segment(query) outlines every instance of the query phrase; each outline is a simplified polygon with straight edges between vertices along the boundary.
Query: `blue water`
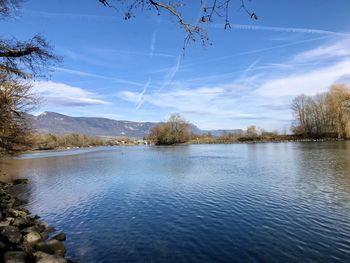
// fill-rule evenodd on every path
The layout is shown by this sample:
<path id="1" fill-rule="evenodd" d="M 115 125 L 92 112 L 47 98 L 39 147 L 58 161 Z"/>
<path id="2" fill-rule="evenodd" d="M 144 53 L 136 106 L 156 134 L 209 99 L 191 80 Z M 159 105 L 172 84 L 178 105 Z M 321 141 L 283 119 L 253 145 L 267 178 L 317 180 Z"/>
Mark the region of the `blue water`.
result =
<path id="1" fill-rule="evenodd" d="M 320 143 L 282 143 L 221 145 L 200 145 L 169 147 L 117 147 L 105 149 L 82 151 L 77 154 L 44 155 L 4 161 L 0 168 L 16 176 L 30 178 L 31 183 L 25 191 L 29 200 L 28 207 L 33 213 L 37 214 L 68 236 L 66 243 L 69 256 L 82 262 L 275 262 L 350 262 L 350 142 L 325 142 Z"/>

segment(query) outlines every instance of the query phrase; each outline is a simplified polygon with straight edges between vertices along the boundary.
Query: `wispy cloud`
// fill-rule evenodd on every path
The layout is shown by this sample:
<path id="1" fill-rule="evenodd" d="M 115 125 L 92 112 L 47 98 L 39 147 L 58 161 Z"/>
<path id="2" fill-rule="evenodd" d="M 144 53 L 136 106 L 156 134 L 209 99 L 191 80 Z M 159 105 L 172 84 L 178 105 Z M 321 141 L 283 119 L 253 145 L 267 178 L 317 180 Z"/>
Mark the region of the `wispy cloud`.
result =
<path id="1" fill-rule="evenodd" d="M 54 70 L 62 72 L 73 75 L 75 75 L 83 77 L 88 77 L 100 79 L 107 80 L 118 83 L 126 84 L 136 86 L 143 86 L 143 83 L 114 77 L 110 77 L 96 74 L 78 70 L 73 69 L 69 69 L 60 67 L 53 67 Z"/>
<path id="2" fill-rule="evenodd" d="M 89 48 L 89 51 L 93 52 L 93 53 L 105 56 L 106 55 L 110 56 L 112 54 L 118 54 L 144 56 L 145 56 L 149 57 L 151 53 L 150 51 L 146 52 L 148 51 L 142 52 L 144 51 L 126 50 L 119 49 L 101 48 Z M 154 49 L 153 52 L 152 56 L 156 57 L 173 58 L 177 57 L 176 55 L 160 52 L 154 52 Z M 151 40 L 151 44 L 150 48 L 152 49 L 152 42 L 153 40 Z M 155 48 L 155 43 L 154 41 L 154 46 L 153 48 Z M 155 42 L 156 40 L 156 39 L 154 40 Z"/>
<path id="3" fill-rule="evenodd" d="M 281 76 L 266 81 L 256 92 L 257 95 L 267 97 L 295 96 L 300 94 L 313 95 L 319 92 L 323 92 L 327 90 L 329 86 L 341 80 L 345 76 L 350 75 L 350 60 L 345 60 L 330 66 L 317 68 L 310 70 L 306 72 L 290 74 L 285 76 Z"/>
<path id="4" fill-rule="evenodd" d="M 40 17 L 48 19 L 64 19 L 85 20 L 100 20 L 115 21 L 116 17 L 114 16 L 105 16 L 92 14 L 72 13 L 61 13 L 47 12 L 31 10 L 25 10 L 25 14 L 26 14 L 30 16 Z"/>
<path id="5" fill-rule="evenodd" d="M 98 95 L 92 92 L 83 89 L 78 87 L 74 87 L 66 84 L 49 81 L 39 81 L 37 82 L 33 82 L 33 87 L 36 92 L 42 97 L 44 105 L 47 106 L 89 106 L 106 105 L 110 103 L 105 100 Z"/>
<path id="6" fill-rule="evenodd" d="M 341 58 L 350 57 L 350 38 L 348 38 L 337 42 L 320 46 L 313 49 L 302 52 L 296 56 L 295 57 L 295 62 L 307 62 L 317 60 L 323 60 L 333 58 Z"/>
<path id="7" fill-rule="evenodd" d="M 154 52 L 156 43 L 157 36 L 157 32 L 155 32 L 157 31 L 153 32 L 151 40 L 150 49 L 150 54 L 149 52 L 150 57 L 153 57 L 154 56 Z"/>
<path id="8" fill-rule="evenodd" d="M 350 59 L 347 55 L 350 47 L 350 43 L 342 40 L 335 43 L 319 46 L 312 49 L 297 53 L 288 60 L 280 60 L 275 63 L 264 64 L 258 59 L 253 61 L 248 67 L 240 70 L 241 75 L 231 75 L 232 81 L 220 82 L 222 75 L 209 77 L 217 82 L 213 85 L 194 86 L 197 81 L 183 80 L 182 86 L 169 83 L 166 89 L 146 93 L 140 93 L 129 91 L 123 91 L 118 94 L 121 99 L 134 103 L 138 103 L 142 94 L 143 101 L 148 103 L 156 108 L 166 110 L 166 112 L 179 112 L 207 128 L 223 127 L 228 128 L 242 128 L 251 123 L 271 128 L 280 128 L 285 126 L 291 118 L 290 103 L 294 96 L 301 94 L 313 95 L 327 90 L 334 83 L 346 81 L 350 75 Z M 169 78 L 178 71 L 178 63 L 168 72 Z M 208 119 L 212 121 L 208 125 Z"/>
<path id="9" fill-rule="evenodd" d="M 311 42 L 329 39 L 329 36 L 323 36 L 315 38 L 300 40 L 284 44 L 274 45 L 270 47 L 261 48 L 250 50 L 245 51 L 232 54 L 203 60 L 204 59 L 199 59 L 196 61 L 186 64 L 185 64 L 181 67 L 186 68 L 191 67 L 200 64 L 211 62 L 215 62 L 225 60 L 236 57 L 244 56 L 249 55 L 265 52 L 275 50 L 299 45 L 304 44 Z"/>

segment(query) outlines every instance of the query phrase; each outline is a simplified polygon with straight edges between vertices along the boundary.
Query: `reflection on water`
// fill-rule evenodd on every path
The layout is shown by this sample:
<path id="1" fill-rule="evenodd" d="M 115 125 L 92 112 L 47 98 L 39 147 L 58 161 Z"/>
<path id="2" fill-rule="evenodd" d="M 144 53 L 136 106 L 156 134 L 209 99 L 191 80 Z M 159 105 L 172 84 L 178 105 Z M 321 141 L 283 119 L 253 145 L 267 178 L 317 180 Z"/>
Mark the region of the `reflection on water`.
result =
<path id="1" fill-rule="evenodd" d="M 28 208 L 68 235 L 69 255 L 83 262 L 145 262 L 204 262 L 263 261 L 267 262 L 306 261 L 328 262 L 333 261 L 347 261 L 350 256 L 350 144 L 346 142 L 325 142 L 321 143 L 281 143 L 229 145 L 199 145 L 175 147 L 119 147 L 108 149 L 96 149 L 81 150 L 76 154 L 62 153 L 56 154 L 26 155 L 23 159 L 3 160 L 0 164 L 0 170 L 12 177 L 29 177 L 32 183 L 23 191 L 29 198 Z"/>

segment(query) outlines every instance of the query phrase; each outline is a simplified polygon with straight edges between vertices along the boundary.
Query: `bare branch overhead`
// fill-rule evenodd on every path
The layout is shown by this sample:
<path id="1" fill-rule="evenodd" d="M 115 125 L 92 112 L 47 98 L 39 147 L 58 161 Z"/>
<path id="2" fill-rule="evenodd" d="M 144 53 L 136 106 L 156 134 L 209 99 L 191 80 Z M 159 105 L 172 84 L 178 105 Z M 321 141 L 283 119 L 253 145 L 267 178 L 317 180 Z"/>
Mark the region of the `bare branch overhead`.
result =
<path id="1" fill-rule="evenodd" d="M 204 27 L 204 24 L 213 22 L 216 18 L 224 21 L 224 28 L 227 29 L 231 28 L 230 21 L 230 10 L 233 2 L 237 2 L 240 9 L 244 11 L 252 19 L 257 20 L 258 18 L 255 12 L 251 12 L 246 5 L 246 0 L 197 0 L 200 5 L 201 15 L 193 24 L 183 17 L 183 8 L 186 6 L 185 1 L 179 0 L 166 0 L 162 1 L 154 0 L 124 0 L 120 1 L 112 0 L 99 0 L 100 3 L 107 7 L 115 7 L 117 6 L 124 10 L 124 19 L 128 20 L 134 17 L 136 10 L 140 8 L 143 10 L 156 10 L 158 16 L 164 11 L 175 18 L 181 27 L 185 30 L 186 34 L 184 46 L 190 41 L 195 42 L 198 38 L 204 45 L 207 43 L 208 39 L 207 33 Z M 113 2 L 114 5 L 110 4 Z"/>

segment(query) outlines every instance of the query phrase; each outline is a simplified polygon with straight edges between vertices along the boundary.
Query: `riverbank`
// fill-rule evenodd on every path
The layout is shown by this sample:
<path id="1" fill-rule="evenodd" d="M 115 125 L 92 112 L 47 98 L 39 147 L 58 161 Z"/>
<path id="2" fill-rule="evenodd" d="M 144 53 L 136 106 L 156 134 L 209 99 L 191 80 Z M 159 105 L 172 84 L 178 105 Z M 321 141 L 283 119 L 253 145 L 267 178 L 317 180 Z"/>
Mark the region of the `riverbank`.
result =
<path id="1" fill-rule="evenodd" d="M 8 183 L 0 181 L 0 262 L 11 263 L 65 263 L 74 262 L 65 258 L 66 250 L 64 243 L 66 237 L 64 233 L 55 233 L 55 229 L 51 227 L 45 222 L 39 219 L 39 216 L 32 216 L 28 210 L 22 207 L 24 201 L 18 199 L 14 193 L 15 188 L 20 185 L 28 183 L 28 179 L 17 179 L 12 182 Z"/>
<path id="2" fill-rule="evenodd" d="M 217 137 L 209 136 L 204 136 L 192 139 L 185 144 L 244 144 L 265 143 L 273 143 L 296 142 L 314 142 L 337 141 L 344 141 L 348 139 L 328 138 L 307 138 L 291 135 L 276 135 L 278 136 L 264 137 L 250 137 L 228 136 Z"/>

